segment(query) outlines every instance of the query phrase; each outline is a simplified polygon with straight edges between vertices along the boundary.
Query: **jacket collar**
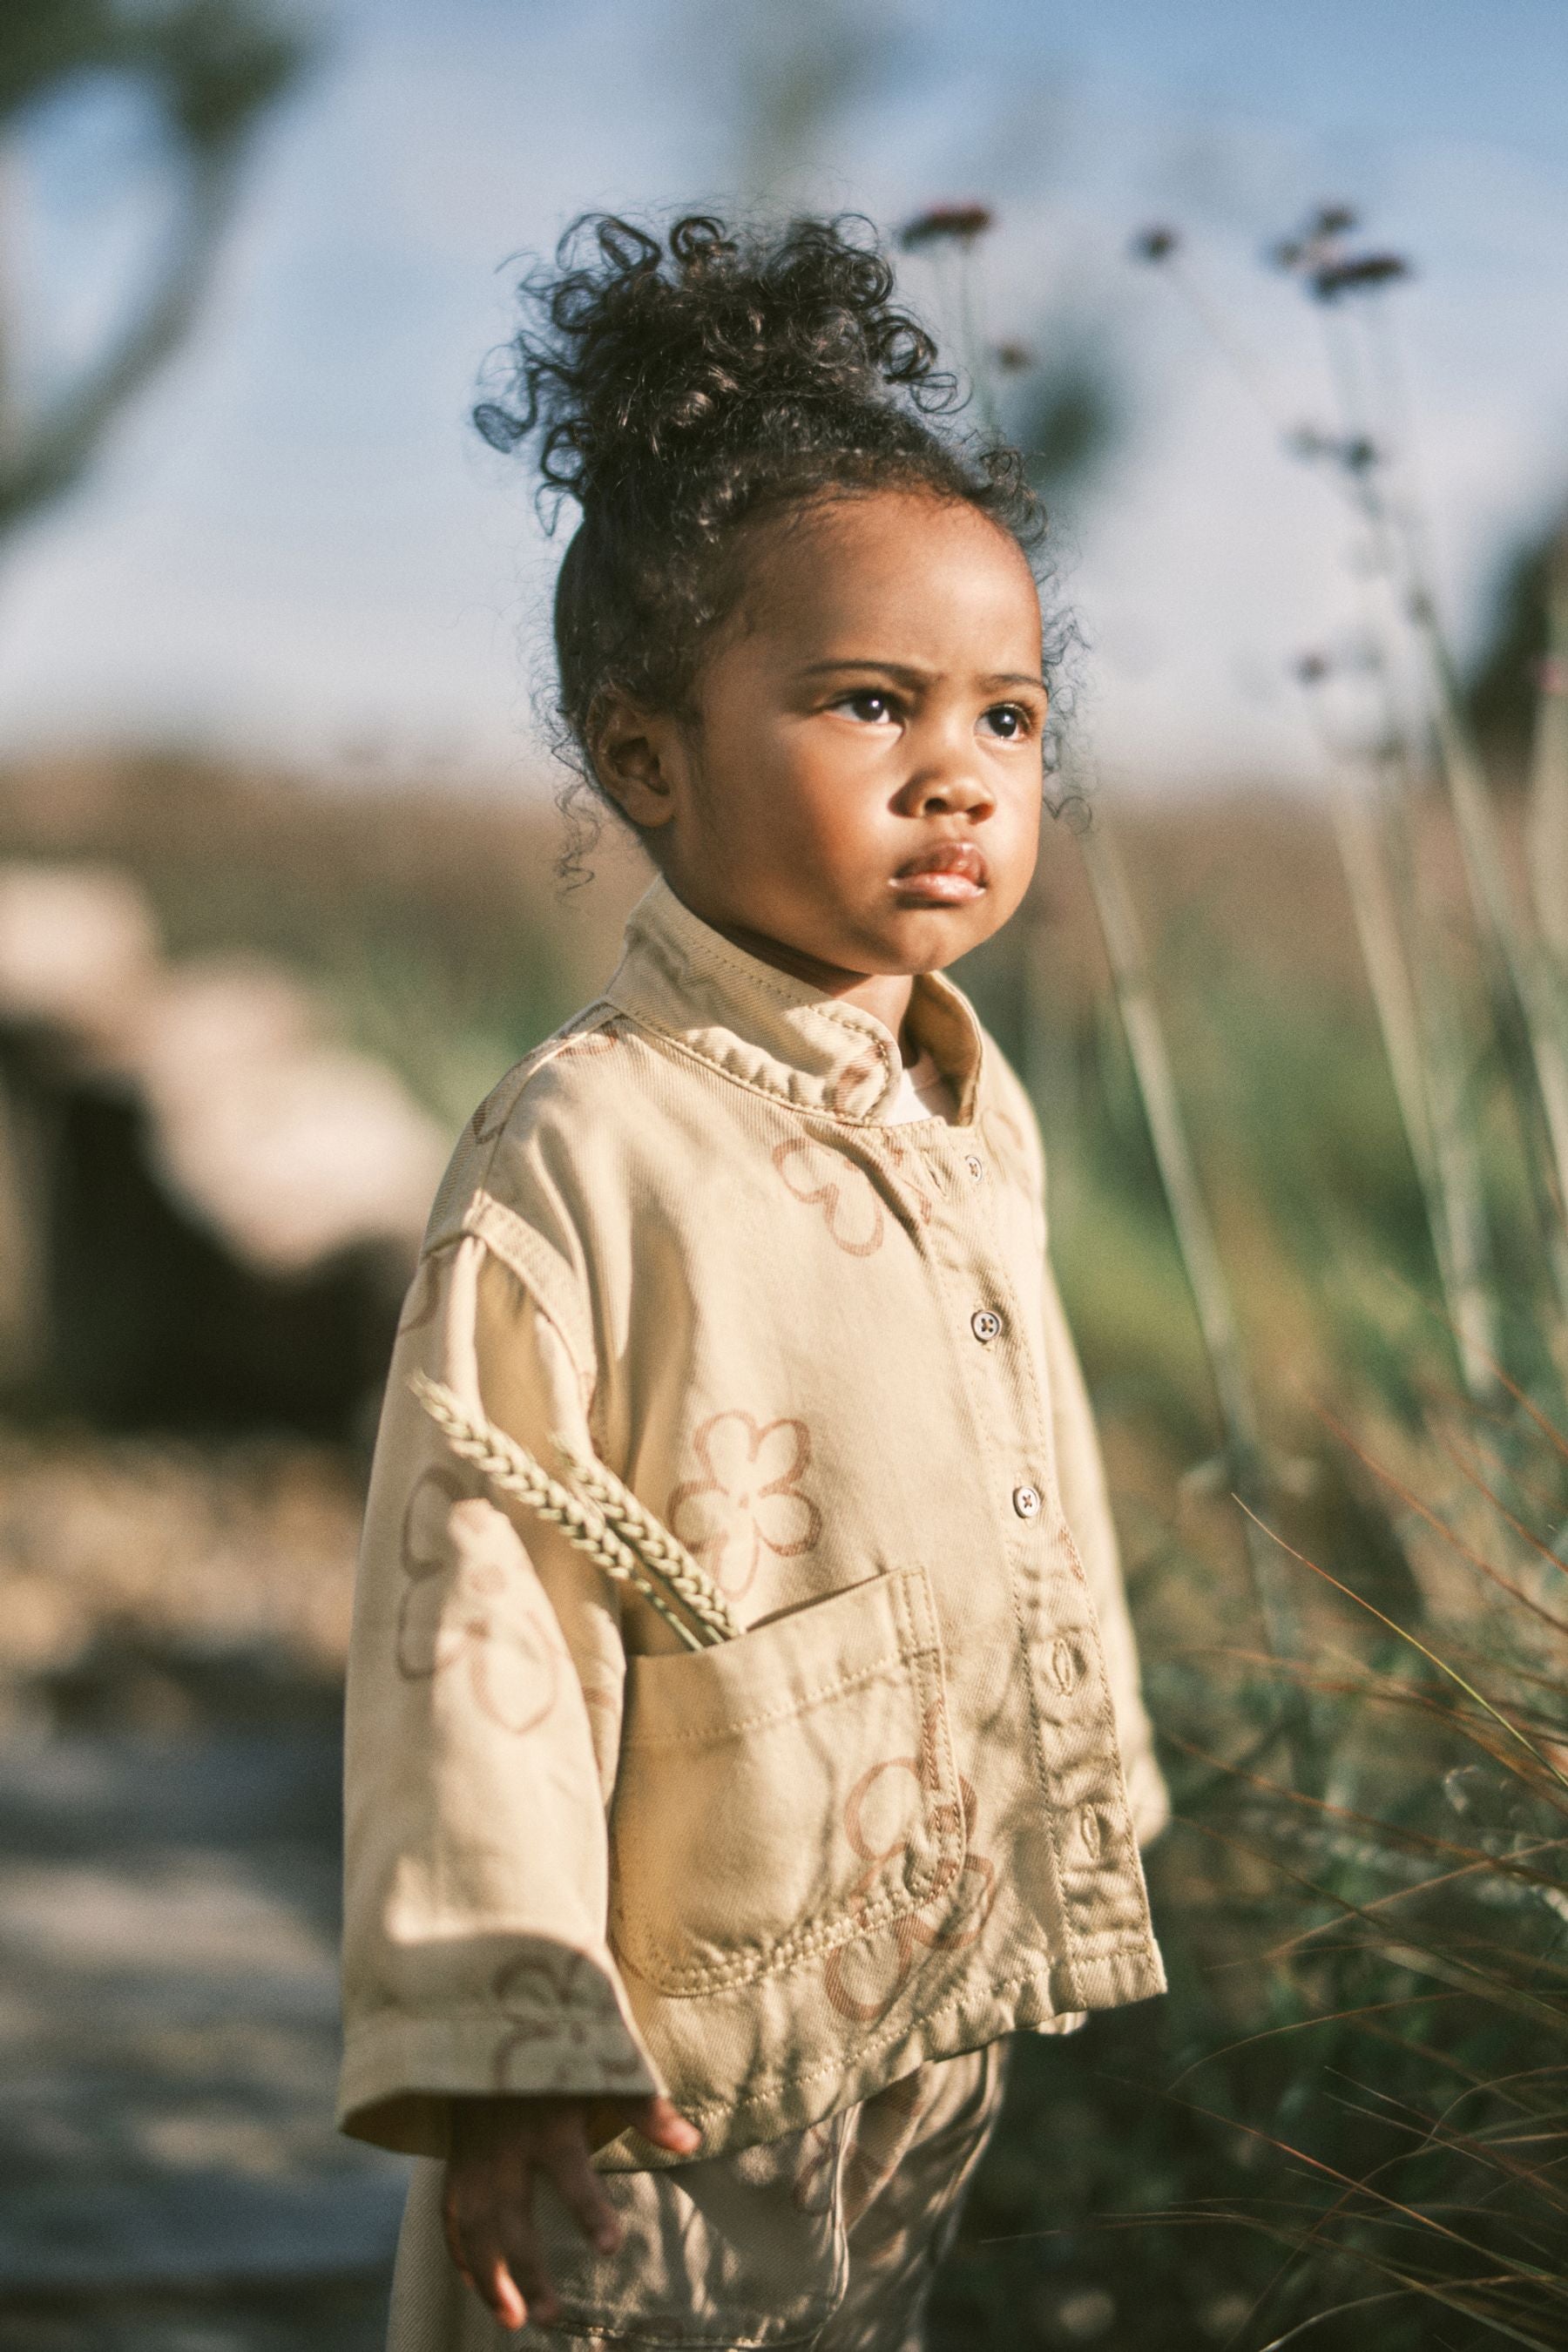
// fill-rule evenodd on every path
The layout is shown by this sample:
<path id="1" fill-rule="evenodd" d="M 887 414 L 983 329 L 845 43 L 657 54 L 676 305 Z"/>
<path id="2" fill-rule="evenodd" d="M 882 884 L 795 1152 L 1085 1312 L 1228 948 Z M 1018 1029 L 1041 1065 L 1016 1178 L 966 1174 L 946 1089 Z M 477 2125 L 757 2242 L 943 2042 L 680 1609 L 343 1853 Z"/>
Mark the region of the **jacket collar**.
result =
<path id="1" fill-rule="evenodd" d="M 616 1008 L 745 1084 L 784 1097 L 797 1107 L 858 1121 L 883 1122 L 898 1089 L 902 1066 L 897 1040 L 880 1021 L 862 1008 L 833 998 L 742 951 L 694 915 L 659 877 L 634 909 L 626 927 L 622 960 L 605 994 Z M 961 1125 L 972 1121 L 983 1056 L 982 1031 L 966 998 L 937 974 L 916 977 L 909 1025 L 954 1088 Z"/>

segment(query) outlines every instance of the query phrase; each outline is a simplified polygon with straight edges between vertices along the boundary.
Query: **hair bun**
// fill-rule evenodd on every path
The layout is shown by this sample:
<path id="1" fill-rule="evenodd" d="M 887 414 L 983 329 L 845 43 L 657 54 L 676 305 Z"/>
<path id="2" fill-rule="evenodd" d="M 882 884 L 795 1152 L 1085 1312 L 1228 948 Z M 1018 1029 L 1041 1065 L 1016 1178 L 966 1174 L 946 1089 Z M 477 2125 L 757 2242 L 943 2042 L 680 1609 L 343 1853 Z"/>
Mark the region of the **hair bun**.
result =
<path id="1" fill-rule="evenodd" d="M 563 237 L 553 269 L 535 269 L 520 287 L 526 323 L 510 348 L 510 401 L 487 400 L 475 410 L 475 424 L 491 445 L 506 451 L 535 436 L 542 484 L 589 506 L 656 498 L 661 474 L 686 474 L 740 447 L 789 457 L 879 439 L 891 408 L 932 413 L 952 406 L 956 388 L 926 330 L 892 304 L 893 272 L 868 222 L 801 220 L 770 238 L 732 232 L 715 217 L 691 214 L 676 222 L 665 240 L 612 215 L 584 216 Z"/>
<path id="2" fill-rule="evenodd" d="M 925 329 L 893 304 L 894 272 L 868 222 L 798 218 L 781 228 L 732 230 L 710 215 L 691 214 L 659 234 L 608 215 L 584 216 L 563 237 L 553 267 L 537 267 L 521 283 L 522 328 L 506 352 L 507 382 L 474 411 L 479 431 L 503 452 L 531 445 L 545 497 L 576 499 L 584 512 L 557 574 L 552 623 L 560 682 L 557 741 L 592 776 L 600 716 L 616 694 L 653 709 L 689 709 L 707 646 L 744 591 L 747 534 L 779 509 L 889 490 L 968 505 L 1030 552 L 1041 523 L 1016 451 L 939 428 L 934 417 L 956 405 L 956 385 Z"/>

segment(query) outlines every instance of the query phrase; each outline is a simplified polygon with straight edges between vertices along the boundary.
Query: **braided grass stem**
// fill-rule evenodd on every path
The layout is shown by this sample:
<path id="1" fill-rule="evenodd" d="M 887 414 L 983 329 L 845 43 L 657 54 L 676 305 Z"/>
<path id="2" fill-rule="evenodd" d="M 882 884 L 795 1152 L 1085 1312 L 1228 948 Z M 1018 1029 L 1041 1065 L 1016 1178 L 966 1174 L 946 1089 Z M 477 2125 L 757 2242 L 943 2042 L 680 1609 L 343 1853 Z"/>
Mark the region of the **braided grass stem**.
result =
<path id="1" fill-rule="evenodd" d="M 611 1577 L 639 1591 L 689 1649 L 699 1649 L 724 1638 L 706 1623 L 693 1624 L 682 1612 L 689 1604 L 670 1586 L 667 1570 L 644 1563 L 594 1506 L 583 1502 L 552 1476 L 521 1445 L 489 1421 L 470 1415 L 451 1390 L 418 1372 L 408 1382 L 414 1396 L 444 1433 L 456 1454 L 475 1468 L 493 1489 L 526 1504 L 539 1517 L 554 1526 Z"/>
<path id="2" fill-rule="evenodd" d="M 673 1534 L 656 1518 L 616 1475 L 595 1458 L 580 1453 L 558 1433 L 552 1443 L 575 1487 L 595 1506 L 606 1522 L 651 1572 L 660 1572 L 688 1607 L 717 1640 L 732 1640 L 742 1632 L 714 1581 Z"/>

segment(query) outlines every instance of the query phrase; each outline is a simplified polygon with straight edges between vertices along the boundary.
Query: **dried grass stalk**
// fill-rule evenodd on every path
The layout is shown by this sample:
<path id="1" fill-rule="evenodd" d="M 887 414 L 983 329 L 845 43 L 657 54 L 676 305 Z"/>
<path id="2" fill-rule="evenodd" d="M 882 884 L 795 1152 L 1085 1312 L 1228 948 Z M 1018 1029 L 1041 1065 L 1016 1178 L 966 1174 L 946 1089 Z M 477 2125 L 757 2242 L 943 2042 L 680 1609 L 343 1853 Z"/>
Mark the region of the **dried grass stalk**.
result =
<path id="1" fill-rule="evenodd" d="M 605 1465 L 575 1449 L 558 1433 L 552 1441 L 575 1488 L 597 1508 L 613 1532 L 633 1551 L 648 1573 L 663 1578 L 683 1603 L 717 1640 L 733 1639 L 742 1633 L 712 1580 L 678 1539 Z"/>
<path id="2" fill-rule="evenodd" d="M 1342 782 L 1330 801 L 1333 825 L 1377 1017 L 1404 1128 L 1421 1188 L 1436 1257 L 1468 1392 L 1479 1402 L 1492 1393 L 1495 1343 L 1491 1308 L 1484 1279 L 1481 1243 L 1484 1228 L 1479 1179 L 1469 1139 L 1459 1119 L 1451 1073 L 1438 1066 L 1446 1042 L 1425 1030 L 1403 941 L 1380 829 L 1367 797 Z"/>
<path id="3" fill-rule="evenodd" d="M 684 1573 L 666 1557 L 645 1557 L 641 1547 L 610 1524 L 602 1508 L 580 1499 L 550 1475 L 526 1449 L 488 1420 L 469 1414 L 451 1390 L 417 1373 L 409 1381 L 413 1394 L 443 1432 L 458 1456 L 473 1466 L 494 1490 L 524 1504 L 548 1524 L 555 1526 L 613 1579 L 638 1590 L 690 1649 L 737 1637 L 741 1631 L 714 1585 L 666 1531 L 658 1530 L 666 1547 L 688 1564 Z"/>
<path id="4" fill-rule="evenodd" d="M 1209 1363 L 1225 1439 L 1227 1472 L 1238 1495 L 1250 1503 L 1258 1501 L 1265 1486 L 1259 1424 L 1237 1324 L 1180 1108 L 1172 1066 L 1122 861 L 1101 807 L 1080 838 L 1135 1078 Z M 1275 1555 L 1247 1522 L 1247 1556 L 1268 1646 L 1277 1657 L 1289 1656 L 1293 1647 L 1292 1620 Z"/>
<path id="5" fill-rule="evenodd" d="M 1471 903 L 1500 994 L 1514 1020 L 1523 1055 L 1525 1088 L 1535 1099 L 1521 1103 L 1528 1142 L 1538 1160 L 1537 1175 L 1551 1265 L 1560 1307 L 1568 1314 L 1568 1043 L 1542 958 L 1522 935 L 1509 892 L 1496 818 L 1480 755 L 1462 704 L 1458 677 L 1429 595 L 1418 588 L 1411 599 L 1412 620 L 1428 656 L 1435 688 L 1434 719 L 1443 770 L 1456 820 Z"/>

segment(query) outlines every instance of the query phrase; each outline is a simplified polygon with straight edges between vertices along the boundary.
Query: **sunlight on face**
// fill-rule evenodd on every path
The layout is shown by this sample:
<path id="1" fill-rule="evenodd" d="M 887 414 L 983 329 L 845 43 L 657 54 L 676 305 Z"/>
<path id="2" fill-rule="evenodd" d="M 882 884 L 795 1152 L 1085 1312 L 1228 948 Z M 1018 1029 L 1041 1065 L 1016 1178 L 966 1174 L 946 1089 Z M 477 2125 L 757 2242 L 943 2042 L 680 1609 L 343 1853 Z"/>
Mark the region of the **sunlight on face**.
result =
<path id="1" fill-rule="evenodd" d="M 675 890 L 703 918 L 808 976 L 905 974 L 942 968 L 994 932 L 1018 907 L 1035 866 L 1042 801 L 1042 738 L 1047 711 L 1037 591 L 1024 555 L 1005 532 L 968 506 L 918 493 L 883 491 L 832 499 L 758 527 L 742 605 L 710 653 L 697 683 L 697 716 L 669 761 L 669 811 L 650 845 Z"/>

